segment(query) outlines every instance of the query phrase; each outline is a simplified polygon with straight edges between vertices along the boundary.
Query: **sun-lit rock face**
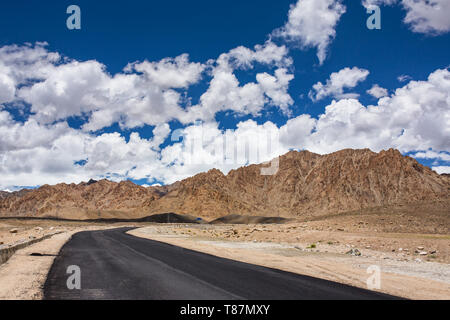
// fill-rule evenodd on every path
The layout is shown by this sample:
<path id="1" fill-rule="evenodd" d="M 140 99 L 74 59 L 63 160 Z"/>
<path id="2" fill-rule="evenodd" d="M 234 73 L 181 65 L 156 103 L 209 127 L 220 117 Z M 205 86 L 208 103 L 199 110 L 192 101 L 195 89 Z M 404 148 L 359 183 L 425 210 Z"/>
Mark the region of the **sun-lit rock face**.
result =
<path id="1" fill-rule="evenodd" d="M 0 216 L 48 216 L 73 219 L 102 218 L 136 218 L 156 213 L 173 212 L 203 217 L 209 219 L 220 217 L 229 214 L 237 214 L 294 217 L 298 216 L 307 217 L 343 212 L 378 206 L 449 199 L 450 179 L 447 175 L 440 175 L 409 157 L 402 156 L 400 152 L 392 149 L 376 153 L 367 149 L 359 150 L 347 149 L 325 155 L 316 154 L 306 151 L 292 151 L 280 157 L 279 170 L 272 176 L 261 175 L 261 168 L 267 165 L 252 165 L 233 170 L 226 175 L 216 169 L 205 172 L 167 186 L 145 188 L 128 181 L 117 183 L 105 180 L 76 184 L 60 184 L 52 186 L 45 185 L 35 190 L 0 194 Z"/>

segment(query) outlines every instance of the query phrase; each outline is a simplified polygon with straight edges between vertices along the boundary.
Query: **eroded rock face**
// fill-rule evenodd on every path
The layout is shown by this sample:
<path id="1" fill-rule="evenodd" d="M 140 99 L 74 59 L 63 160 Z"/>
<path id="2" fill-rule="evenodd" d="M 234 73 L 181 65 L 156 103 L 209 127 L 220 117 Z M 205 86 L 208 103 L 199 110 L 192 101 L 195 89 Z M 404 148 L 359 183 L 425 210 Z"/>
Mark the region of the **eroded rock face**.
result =
<path id="1" fill-rule="evenodd" d="M 136 218 L 155 213 L 168 212 L 184 213 L 211 219 L 233 213 L 253 215 L 294 217 L 299 216 L 314 216 L 331 213 L 336 213 L 378 206 L 449 199 L 450 181 L 448 176 L 440 175 L 409 157 L 402 156 L 400 152 L 392 149 L 376 153 L 367 149 L 361 150 L 346 149 L 327 155 L 320 155 L 305 151 L 300 152 L 292 151 L 280 157 L 278 172 L 272 176 L 264 176 L 259 173 L 263 165 L 253 165 L 233 170 L 226 176 L 216 168 L 168 186 L 143 188 L 128 181 L 119 183 L 103 180 L 77 184 L 60 184 L 53 186 L 46 185 L 20 195 L 0 197 L 0 215 L 31 216 L 53 216 L 76 219 L 117 217 L 124 218 Z"/>

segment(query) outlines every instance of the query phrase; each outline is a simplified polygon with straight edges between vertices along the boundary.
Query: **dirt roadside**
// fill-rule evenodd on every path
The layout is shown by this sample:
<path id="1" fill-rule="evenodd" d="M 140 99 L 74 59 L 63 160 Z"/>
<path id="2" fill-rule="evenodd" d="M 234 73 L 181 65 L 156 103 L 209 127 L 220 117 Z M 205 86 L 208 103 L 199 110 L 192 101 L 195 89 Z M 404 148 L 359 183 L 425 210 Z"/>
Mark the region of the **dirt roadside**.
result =
<path id="1" fill-rule="evenodd" d="M 318 243 L 312 249 L 310 240 L 326 236 L 324 233 L 310 232 L 303 232 L 303 238 L 297 237 L 285 232 L 279 232 L 279 237 L 276 230 L 293 227 L 290 225 L 267 225 L 261 226 L 235 225 L 213 226 L 168 225 L 146 227 L 129 231 L 129 234 L 162 242 L 226 258 L 339 282 L 363 288 L 368 288 L 366 282 L 369 276 L 367 268 L 373 265 L 379 266 L 381 270 L 381 292 L 412 299 L 450 299 L 450 265 L 446 263 L 430 262 L 411 257 L 405 257 L 404 253 L 389 253 L 365 248 L 360 256 L 353 256 L 345 253 L 348 249 L 353 249 L 351 245 Z M 257 240 L 258 236 L 254 235 L 252 240 L 249 236 L 238 236 L 255 230 L 265 230 L 270 236 L 271 241 Z M 339 236 L 340 241 L 345 243 L 343 237 L 356 237 L 348 234 Z M 288 237 L 290 241 L 282 241 Z M 381 241 L 377 237 L 374 242 Z M 392 242 L 388 237 L 385 241 Z M 380 238 L 387 237 L 380 234 Z"/>
<path id="2" fill-rule="evenodd" d="M 445 234 L 411 234 L 366 230 L 367 224 L 356 223 L 352 230 L 347 221 L 306 222 L 277 225 L 196 225 L 174 224 L 135 224 L 141 228 L 129 232 L 133 235 L 156 240 L 222 257 L 312 276 L 366 288 L 366 281 L 369 276 L 366 271 L 368 266 L 376 265 L 381 268 L 381 291 L 392 294 L 413 299 L 450 299 L 450 237 Z M 75 233 L 80 231 L 118 228 L 130 224 L 96 225 L 81 223 L 3 221 L 0 225 L 0 234 L 6 245 L 34 236 L 39 237 L 50 232 L 62 231 L 62 233 L 18 251 L 4 264 L 0 265 L 0 299 L 41 299 L 43 285 L 54 258 L 66 241 Z M 361 256 L 349 256 L 346 252 L 355 248 L 361 252 Z M 416 253 L 417 248 L 429 252 L 425 257 Z M 35 252 L 46 254 L 48 256 L 29 256 Z M 17 228 L 17 233 L 10 233 L 11 228 Z"/>
<path id="3" fill-rule="evenodd" d="M 70 238 L 75 231 L 68 231 L 56 235 L 50 238 L 17 251 L 8 261 L 0 266 L 0 299 L 5 300 L 30 300 L 43 299 L 42 288 L 54 259 L 59 252 L 61 248 Z M 30 256 L 31 253 L 42 253 L 47 256 Z"/>

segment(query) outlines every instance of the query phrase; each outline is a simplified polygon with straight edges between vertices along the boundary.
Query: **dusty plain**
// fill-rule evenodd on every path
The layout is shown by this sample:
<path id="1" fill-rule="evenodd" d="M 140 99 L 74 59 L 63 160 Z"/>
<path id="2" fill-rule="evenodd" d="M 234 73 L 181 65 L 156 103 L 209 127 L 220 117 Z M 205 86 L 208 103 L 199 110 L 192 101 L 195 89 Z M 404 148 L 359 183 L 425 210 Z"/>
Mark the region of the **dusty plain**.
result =
<path id="1" fill-rule="evenodd" d="M 381 268 L 381 291 L 387 293 L 411 299 L 450 299 L 450 239 L 447 216 L 436 215 L 436 222 L 429 214 L 427 219 L 422 219 L 423 215 L 415 215 L 405 209 L 389 214 L 378 213 L 374 210 L 319 218 L 312 220 L 293 220 L 284 224 L 167 224 L 145 223 L 97 223 L 8 219 L 0 221 L 0 244 L 8 246 L 31 237 L 39 237 L 57 231 L 61 233 L 16 252 L 8 261 L 0 266 L 0 299 L 41 299 L 43 285 L 54 258 L 64 244 L 76 232 L 128 226 L 138 228 L 128 232 L 132 235 L 156 240 L 222 257 L 339 282 L 367 289 L 367 268 L 373 264 Z M 44 256 L 30 256 L 39 252 Z M 17 232 L 11 233 L 16 228 Z"/>

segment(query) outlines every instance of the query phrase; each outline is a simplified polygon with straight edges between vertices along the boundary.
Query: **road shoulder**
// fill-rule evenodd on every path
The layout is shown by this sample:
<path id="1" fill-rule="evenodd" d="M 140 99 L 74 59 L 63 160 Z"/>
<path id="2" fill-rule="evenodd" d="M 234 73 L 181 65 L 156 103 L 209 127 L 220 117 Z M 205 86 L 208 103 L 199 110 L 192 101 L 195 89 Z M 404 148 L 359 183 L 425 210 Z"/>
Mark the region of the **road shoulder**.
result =
<path id="1" fill-rule="evenodd" d="M 8 261 L 0 266 L 0 300 L 37 300 L 42 299 L 43 295 L 42 289 L 49 271 L 56 255 L 57 255 L 64 244 L 70 239 L 74 232 L 65 232 L 55 235 L 50 238 L 17 251 Z M 43 256 L 31 256 L 32 253 L 37 253 L 46 254 Z"/>

